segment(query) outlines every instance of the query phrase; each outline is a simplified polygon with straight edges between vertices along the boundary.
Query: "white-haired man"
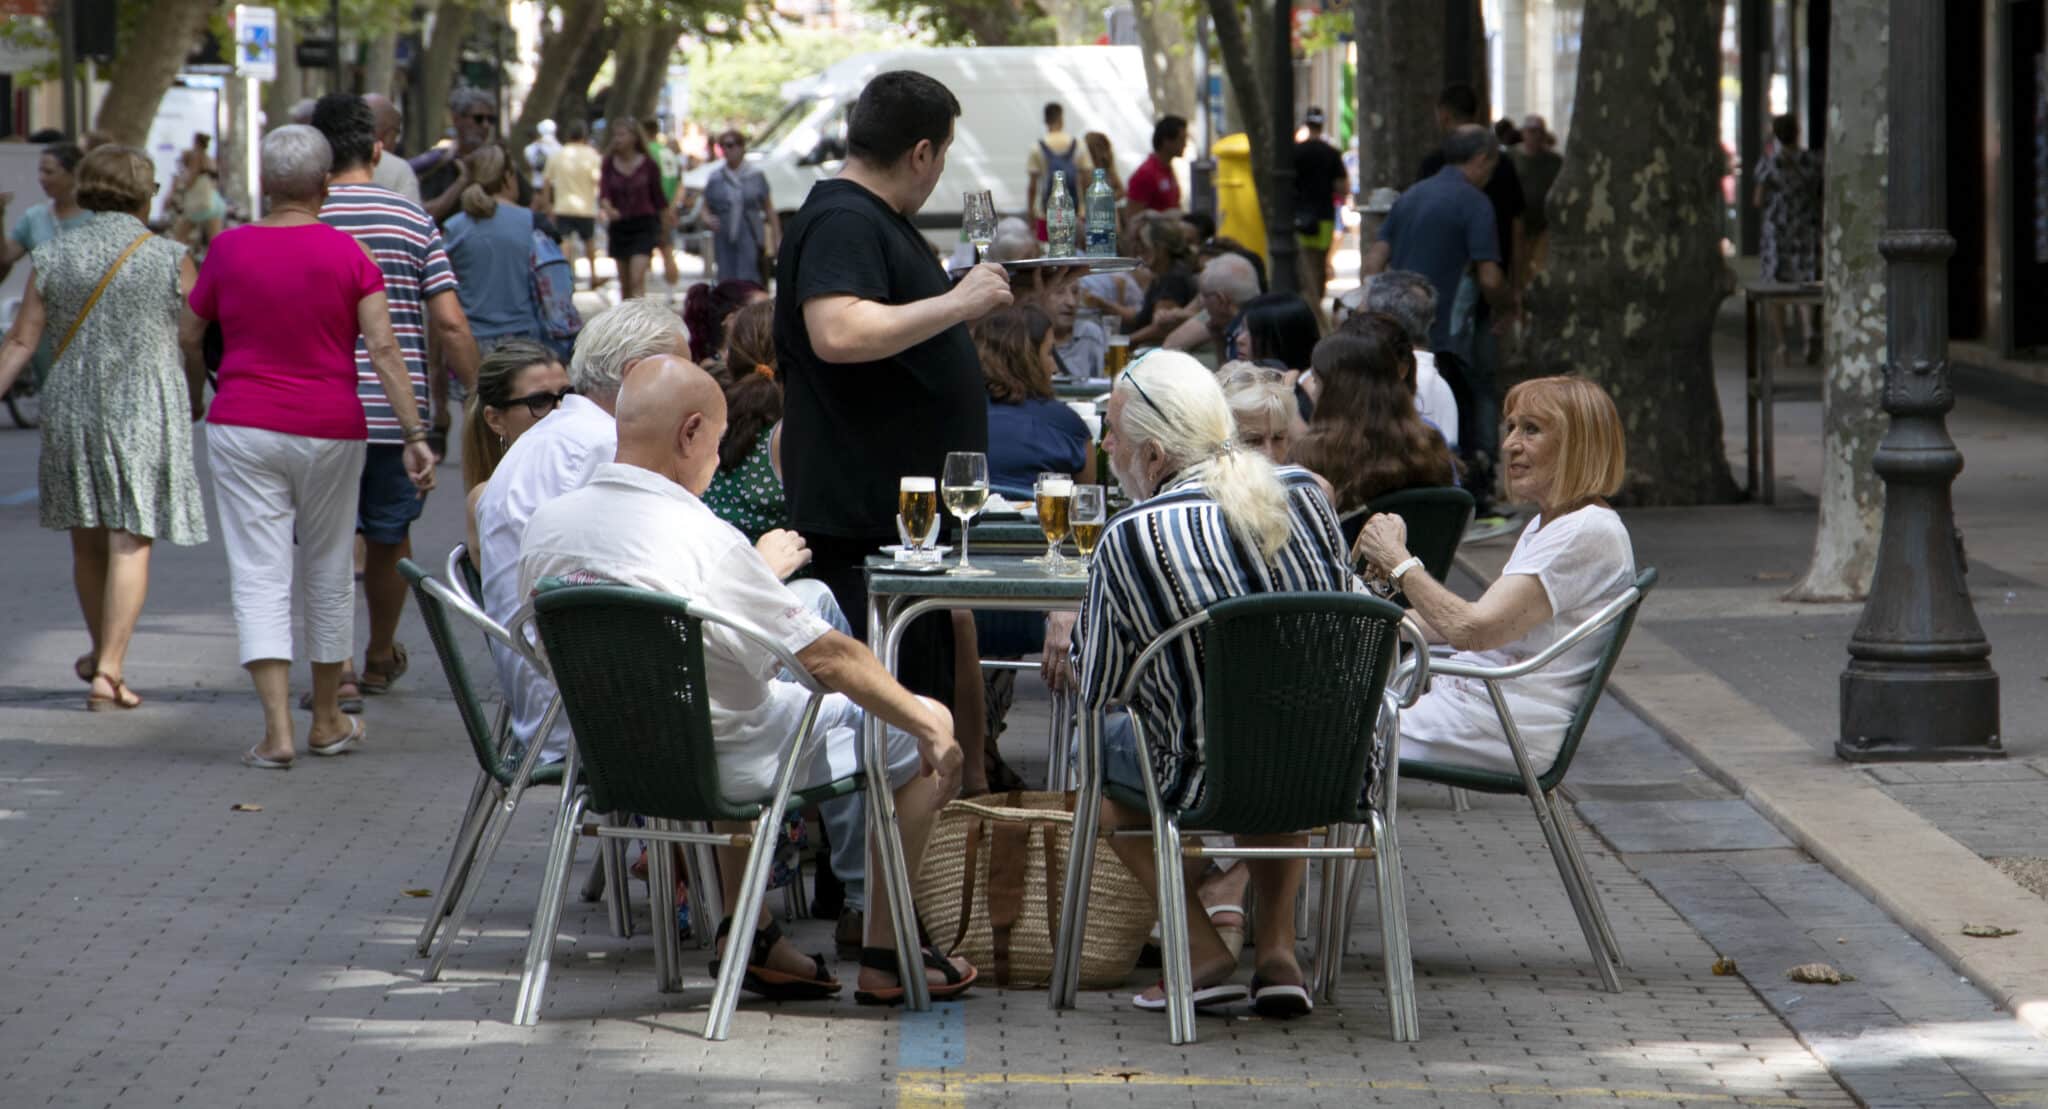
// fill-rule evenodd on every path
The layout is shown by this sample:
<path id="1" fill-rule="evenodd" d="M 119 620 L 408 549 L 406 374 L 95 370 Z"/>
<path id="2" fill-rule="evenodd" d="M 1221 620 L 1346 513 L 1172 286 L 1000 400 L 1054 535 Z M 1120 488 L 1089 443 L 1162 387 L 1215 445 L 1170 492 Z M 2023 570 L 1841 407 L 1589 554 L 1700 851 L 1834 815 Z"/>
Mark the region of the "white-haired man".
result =
<path id="1" fill-rule="evenodd" d="M 1201 311 L 1178 326 L 1164 339 L 1162 346 L 1167 350 L 1191 351 L 1214 347 L 1220 361 L 1224 357 L 1226 333 L 1244 304 L 1260 295 L 1258 272 L 1247 259 L 1237 254 L 1225 252 L 1210 260 L 1197 276 Z"/>
<path id="2" fill-rule="evenodd" d="M 1063 616 L 1049 620 L 1043 675 L 1054 688 L 1079 688 L 1083 711 L 1101 710 L 1125 680 L 1146 643 L 1213 601 L 1257 593 L 1363 590 L 1350 568 L 1334 511 L 1312 474 L 1296 466 L 1275 468 L 1264 456 L 1238 447 L 1228 403 L 1214 375 L 1189 355 L 1161 351 L 1135 362 L 1117 381 L 1105 414 L 1103 444 L 1117 480 L 1136 503 L 1110 522 L 1092 559 L 1087 599 L 1078 618 Z M 1192 891 L 1189 934 L 1197 1005 L 1224 1004 L 1251 996 L 1262 1015 L 1291 1016 L 1309 1012 L 1310 1000 L 1294 951 L 1293 904 L 1305 870 L 1302 860 L 1270 859 L 1245 863 L 1257 891 L 1254 992 L 1230 982 L 1237 961 Z M 1104 739 L 1106 777 L 1131 789 L 1143 789 L 1141 774 L 1150 773 L 1168 805 L 1194 806 L 1205 789 L 1194 708 L 1202 675 L 1178 655 L 1171 655 L 1162 682 L 1143 685 L 1136 706 L 1152 744 L 1152 766 L 1138 766 L 1128 719 L 1111 718 Z M 1150 843 L 1121 837 L 1110 844 L 1149 890 L 1154 874 Z M 1140 1009 L 1164 1010 L 1164 988 L 1156 985 L 1133 999 Z M 1239 837 L 1244 844 L 1298 844 L 1299 836 Z M 1143 824 L 1145 814 L 1112 806 L 1117 824 Z"/>

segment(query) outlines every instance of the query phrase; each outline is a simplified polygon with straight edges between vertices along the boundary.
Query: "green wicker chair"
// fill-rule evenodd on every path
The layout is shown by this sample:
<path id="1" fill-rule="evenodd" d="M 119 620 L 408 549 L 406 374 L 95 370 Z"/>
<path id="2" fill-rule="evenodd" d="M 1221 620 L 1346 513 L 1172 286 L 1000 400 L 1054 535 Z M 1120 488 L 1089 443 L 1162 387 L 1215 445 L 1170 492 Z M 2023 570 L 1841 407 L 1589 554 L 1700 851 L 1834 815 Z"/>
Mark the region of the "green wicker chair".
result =
<path id="1" fill-rule="evenodd" d="M 437 888 L 416 946 L 420 955 L 433 954 L 422 979 L 437 980 L 468 912 L 482 874 L 490 864 L 527 789 L 537 786 L 559 786 L 564 778 L 562 764 L 538 765 L 537 750 L 512 750 L 509 709 L 503 703 L 490 723 L 457 640 L 453 615 L 471 623 L 489 639 L 516 651 L 522 648 L 504 628 L 409 559 L 401 559 L 398 569 L 413 591 L 453 697 L 479 771 L 453 845 L 444 878 Z M 614 922 L 626 916 L 622 883 L 614 882 Z M 560 705 L 556 702 L 542 722 L 542 735 L 551 728 Z"/>
<path id="2" fill-rule="evenodd" d="M 1376 860 L 1392 1038 L 1412 1042 L 1418 1033 L 1394 813 L 1399 767 L 1395 758 L 1400 697 L 1387 687 L 1401 641 L 1409 641 L 1419 661 L 1408 689 L 1410 704 L 1427 676 L 1427 648 L 1396 605 L 1349 593 L 1276 593 L 1229 599 L 1176 624 L 1147 645 L 1108 707 L 1129 708 L 1145 680 L 1165 678 L 1157 664 L 1173 662 L 1201 670 L 1201 745 L 1206 786 L 1199 806 L 1182 812 L 1165 807 L 1148 773 L 1142 794 L 1108 785 L 1109 797 L 1150 813 L 1151 827 L 1114 833 L 1151 836 L 1154 843 L 1171 1042 L 1195 1040 L 1182 857 L 1302 857 L 1324 861 L 1322 916 L 1312 990 L 1333 1000 L 1348 915 L 1351 872 L 1364 857 Z M 1099 734 L 1083 742 L 1082 788 L 1068 869 L 1051 1000 L 1056 1009 L 1073 1005 L 1101 794 L 1105 792 Z M 1326 846 L 1294 849 L 1244 849 L 1183 842 L 1184 836 L 1285 833 L 1320 827 Z M 1146 736 L 1134 712 L 1139 766 L 1150 767 Z M 1087 724 L 1099 733 L 1099 717 Z"/>
<path id="3" fill-rule="evenodd" d="M 1407 525 L 1409 552 L 1422 559 L 1424 570 L 1439 581 L 1446 580 L 1463 537 L 1473 518 L 1475 503 L 1472 495 L 1460 487 L 1418 487 L 1400 490 L 1373 498 L 1367 505 L 1344 514 L 1339 522 L 1347 547 L 1355 542 L 1366 520 L 1373 514 L 1392 513 L 1401 517 Z"/>
<path id="4" fill-rule="evenodd" d="M 718 845 L 750 848 L 705 1031 L 706 1039 L 725 1040 L 743 978 L 784 812 L 792 802 L 805 806 L 862 788 L 859 775 L 796 793 L 791 790 L 809 747 L 823 738 L 813 727 L 825 690 L 789 652 L 750 623 L 680 598 L 611 584 L 550 586 L 544 582 L 533 603 L 540 639 L 572 725 L 581 773 L 574 799 L 557 824 L 529 950 L 528 985 L 522 989 L 516 1024 L 536 1022 L 578 827 L 584 810 L 639 814 L 647 820 L 646 828 L 598 827 L 599 836 L 641 838 L 702 848 Z M 767 803 L 736 803 L 725 798 L 720 785 L 703 660 L 703 625 L 726 626 L 779 659 L 811 696 Z M 657 973 L 663 992 L 680 989 L 670 852 L 649 851 Z M 731 835 L 684 829 L 711 821 L 751 821 L 752 832 Z M 899 956 L 905 968 L 923 965 L 912 928 L 907 952 L 899 929 Z M 880 854 L 885 872 L 904 863 L 885 848 Z M 900 921 L 916 920 L 909 905 L 892 905 Z M 886 819 L 870 790 L 870 821 Z M 885 875 L 885 889 L 895 890 L 893 875 Z"/>
<path id="5" fill-rule="evenodd" d="M 1432 675 L 1474 678 L 1484 682 L 1519 772 L 1512 774 L 1403 758 L 1399 772 L 1408 779 L 1435 782 L 1471 792 L 1524 796 L 1529 800 L 1580 924 L 1605 989 L 1616 993 L 1620 988 L 1617 966 L 1626 964 L 1570 828 L 1568 817 L 1555 792 L 1568 772 L 1591 716 L 1626 642 L 1642 602 L 1657 582 L 1657 571 L 1653 568 L 1641 571 L 1633 587 L 1540 654 L 1512 667 L 1484 668 L 1438 658 L 1430 663 Z M 1500 685 L 1546 666 L 1560 654 L 1610 625 L 1613 629 L 1564 734 L 1555 762 L 1540 773 L 1533 767 Z"/>

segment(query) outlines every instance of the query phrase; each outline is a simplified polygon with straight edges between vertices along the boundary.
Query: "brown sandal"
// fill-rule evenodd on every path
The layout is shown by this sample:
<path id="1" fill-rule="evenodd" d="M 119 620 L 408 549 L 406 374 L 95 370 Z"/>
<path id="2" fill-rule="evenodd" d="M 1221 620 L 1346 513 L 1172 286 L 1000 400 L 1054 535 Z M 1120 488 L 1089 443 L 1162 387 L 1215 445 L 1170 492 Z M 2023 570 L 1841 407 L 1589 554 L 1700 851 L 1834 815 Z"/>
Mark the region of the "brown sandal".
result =
<path id="1" fill-rule="evenodd" d="M 105 697 L 89 693 L 86 702 L 87 711 L 99 711 L 130 710 L 140 707 L 144 700 L 127 687 L 121 678 L 114 677 L 103 672 L 94 672 L 93 681 L 103 679 L 108 682 L 113 691 L 113 696 Z"/>
<path id="2" fill-rule="evenodd" d="M 357 685 L 364 694 L 376 695 L 388 692 L 392 684 L 407 671 L 409 660 L 404 644 L 393 642 L 390 661 L 380 665 L 366 657 L 364 665 L 357 678 Z"/>

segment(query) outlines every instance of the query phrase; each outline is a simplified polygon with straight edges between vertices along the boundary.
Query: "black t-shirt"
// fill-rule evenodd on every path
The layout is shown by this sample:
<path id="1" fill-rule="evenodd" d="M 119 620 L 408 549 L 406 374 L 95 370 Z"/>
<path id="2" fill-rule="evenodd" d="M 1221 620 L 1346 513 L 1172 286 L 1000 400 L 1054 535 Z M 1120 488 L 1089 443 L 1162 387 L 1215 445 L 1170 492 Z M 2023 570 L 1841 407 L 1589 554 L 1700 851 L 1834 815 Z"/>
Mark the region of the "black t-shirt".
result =
<path id="1" fill-rule="evenodd" d="M 1334 196 L 1338 183 L 1347 176 L 1341 154 L 1330 144 L 1320 139 L 1311 139 L 1294 145 L 1293 151 L 1296 191 L 1296 209 L 1298 213 L 1311 214 L 1318 220 L 1333 220 L 1335 215 Z"/>
<path id="2" fill-rule="evenodd" d="M 1497 235 L 1503 270 L 1510 272 L 1513 258 L 1512 224 L 1514 219 L 1523 217 L 1527 204 L 1521 181 L 1512 158 L 1504 151 L 1493 174 L 1484 190 L 1494 209 Z M 1425 157 L 1417 181 L 1425 180 L 1439 172 L 1447 164 L 1438 150 Z"/>
<path id="3" fill-rule="evenodd" d="M 814 185 L 799 212 L 787 223 L 776 272 L 778 287 L 773 330 L 785 403 L 782 438 L 784 482 L 793 527 L 800 532 L 859 538 L 893 537 L 899 479 L 904 476 L 940 477 L 948 451 L 987 451 L 986 386 L 967 327 L 959 324 L 882 361 L 827 364 L 812 350 L 802 306 L 813 298 L 844 294 L 895 306 L 945 294 L 952 284 L 924 238 L 909 221 L 870 191 L 850 181 L 828 180 Z"/>

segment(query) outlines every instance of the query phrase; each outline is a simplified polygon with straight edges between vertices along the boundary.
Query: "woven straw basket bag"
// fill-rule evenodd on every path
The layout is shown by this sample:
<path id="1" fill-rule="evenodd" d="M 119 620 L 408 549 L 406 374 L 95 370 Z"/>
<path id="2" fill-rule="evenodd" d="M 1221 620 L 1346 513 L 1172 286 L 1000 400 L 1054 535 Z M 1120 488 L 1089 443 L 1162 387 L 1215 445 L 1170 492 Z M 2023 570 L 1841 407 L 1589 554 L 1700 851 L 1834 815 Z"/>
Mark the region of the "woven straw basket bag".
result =
<path id="1" fill-rule="evenodd" d="M 964 956 L 999 987 L 1038 989 L 1049 984 L 1072 828 L 1073 793 L 1020 791 L 970 800 L 956 800 L 945 805 L 931 834 L 915 882 L 915 897 L 927 934 L 940 950 Z M 1105 843 L 1096 850 L 1081 957 L 1080 986 L 1091 989 L 1116 987 L 1126 980 L 1157 917 L 1150 895 Z"/>

